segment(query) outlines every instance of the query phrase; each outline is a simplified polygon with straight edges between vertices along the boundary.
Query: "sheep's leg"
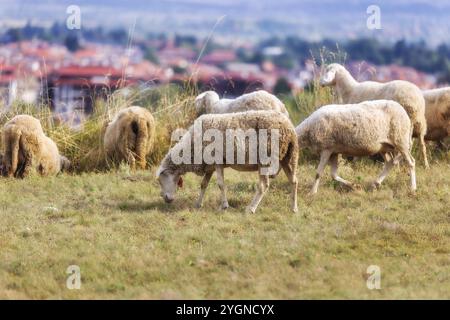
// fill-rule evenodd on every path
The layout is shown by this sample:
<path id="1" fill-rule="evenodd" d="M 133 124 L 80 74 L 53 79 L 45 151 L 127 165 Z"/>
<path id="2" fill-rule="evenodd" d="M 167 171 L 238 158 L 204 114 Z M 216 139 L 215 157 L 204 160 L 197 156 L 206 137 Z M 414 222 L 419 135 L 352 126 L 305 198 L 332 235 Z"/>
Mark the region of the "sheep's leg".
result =
<path id="1" fill-rule="evenodd" d="M 337 172 L 338 170 L 338 154 L 333 154 L 330 158 L 329 162 L 331 166 L 331 175 L 333 179 L 343 184 L 351 189 L 353 189 L 353 184 L 350 182 L 340 177 Z"/>
<path id="2" fill-rule="evenodd" d="M 247 210 L 251 213 L 255 213 L 256 210 L 259 204 L 269 187 L 269 176 L 267 175 L 259 175 L 259 180 L 258 189 L 250 205 Z"/>
<path id="3" fill-rule="evenodd" d="M 437 148 L 442 151 L 446 151 L 447 147 L 444 142 L 443 140 L 439 140 L 435 143 L 437 144 Z"/>
<path id="4" fill-rule="evenodd" d="M 408 166 L 410 168 L 410 172 L 411 190 L 413 192 L 415 192 L 417 188 L 416 182 L 415 165 L 415 161 L 410 152 L 408 150 L 406 151 L 401 151 L 401 154 L 406 161 Z"/>
<path id="5" fill-rule="evenodd" d="M 221 192 L 221 209 L 227 209 L 229 206 L 226 195 L 226 187 L 224 181 L 224 170 L 223 166 L 216 166 L 216 170 L 217 180 L 218 185 Z"/>
<path id="6" fill-rule="evenodd" d="M 289 165 L 287 164 L 288 165 L 283 165 L 283 169 L 288 179 L 291 184 L 291 201 L 292 205 L 291 206 L 294 213 L 298 212 L 297 199 L 297 190 L 298 182 L 297 177 L 295 173 Z"/>
<path id="7" fill-rule="evenodd" d="M 419 142 L 423 159 L 425 168 L 428 169 L 429 169 L 429 164 L 427 156 L 426 146 L 424 136 L 422 133 L 419 137 Z"/>
<path id="8" fill-rule="evenodd" d="M 383 154 L 383 157 L 385 160 L 382 172 L 381 173 L 373 183 L 371 188 L 378 188 L 385 179 L 395 164 L 398 164 L 401 155 L 398 154 L 389 160 L 387 156 L 386 158 L 386 154 Z"/>
<path id="9" fill-rule="evenodd" d="M 136 169 L 136 159 L 132 152 L 130 151 L 128 151 L 126 156 L 127 162 L 129 165 L 132 171 L 135 171 Z"/>
<path id="10" fill-rule="evenodd" d="M 205 192 L 211 178 L 213 173 L 213 171 L 211 172 L 207 172 L 203 177 L 201 184 L 201 188 L 199 197 L 196 203 L 196 207 L 199 208 L 201 208 Z"/>
<path id="11" fill-rule="evenodd" d="M 20 177 L 21 178 L 25 178 L 30 175 L 32 169 L 33 163 L 33 153 L 24 148 L 24 159 L 23 163 L 21 167 L 17 172 L 16 176 Z"/>
<path id="12" fill-rule="evenodd" d="M 319 165 L 316 171 L 316 176 L 315 181 L 312 188 L 309 195 L 313 195 L 317 193 L 320 180 L 320 179 L 332 153 L 332 152 L 328 150 L 324 150 L 321 154 L 320 161 Z"/>

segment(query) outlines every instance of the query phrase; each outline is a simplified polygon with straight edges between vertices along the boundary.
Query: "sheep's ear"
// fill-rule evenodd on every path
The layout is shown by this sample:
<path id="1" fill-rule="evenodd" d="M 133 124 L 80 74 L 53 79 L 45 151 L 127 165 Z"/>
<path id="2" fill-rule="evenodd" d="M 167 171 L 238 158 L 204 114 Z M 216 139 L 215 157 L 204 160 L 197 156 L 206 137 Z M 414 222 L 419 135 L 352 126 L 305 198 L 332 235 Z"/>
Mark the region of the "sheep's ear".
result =
<path id="1" fill-rule="evenodd" d="M 162 169 L 161 165 L 156 172 L 156 178 L 157 178 L 165 171 L 163 167 Z"/>
<path id="2" fill-rule="evenodd" d="M 204 92 L 200 94 L 195 98 L 195 102 L 196 102 L 202 99 L 206 95 L 208 91 L 207 91 L 205 92 Z"/>
<path id="3" fill-rule="evenodd" d="M 182 188 L 183 186 L 183 180 L 181 176 L 180 176 L 177 184 L 178 186 L 178 187 Z"/>

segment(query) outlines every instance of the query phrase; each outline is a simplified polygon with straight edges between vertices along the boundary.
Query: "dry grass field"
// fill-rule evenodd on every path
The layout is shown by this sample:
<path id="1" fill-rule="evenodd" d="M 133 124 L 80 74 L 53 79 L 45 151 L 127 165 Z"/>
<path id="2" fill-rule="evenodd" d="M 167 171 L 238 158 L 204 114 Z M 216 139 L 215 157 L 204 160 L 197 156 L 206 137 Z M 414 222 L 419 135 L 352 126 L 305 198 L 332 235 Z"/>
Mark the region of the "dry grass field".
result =
<path id="1" fill-rule="evenodd" d="M 228 211 L 219 211 L 219 193 L 214 178 L 207 192 L 203 209 L 194 209 L 194 201 L 199 191 L 200 177 L 186 175 L 185 185 L 172 205 L 163 203 L 155 176 L 156 166 L 169 147 L 169 135 L 175 128 L 187 126 L 193 120 L 192 103 L 196 92 L 191 90 L 169 90 L 152 90 L 147 96 L 133 96 L 128 101 L 113 93 L 80 130 L 73 130 L 56 121 L 45 107 L 16 105 L 0 118 L 0 125 L 19 113 L 32 114 L 40 118 L 45 130 L 57 143 L 61 151 L 71 159 L 76 169 L 73 173 L 44 178 L 35 176 L 22 180 L 0 178 L 0 299 L 49 299 L 109 298 L 214 299 L 299 299 L 344 298 L 357 299 L 450 298 L 450 153 L 430 150 L 432 165 L 430 170 L 423 170 L 421 159 L 417 159 L 418 192 L 414 195 L 409 193 L 407 170 L 401 167 L 395 168 L 380 189 L 374 192 L 367 190 L 367 184 L 381 171 L 381 164 L 366 160 L 354 163 L 342 161 L 340 172 L 342 176 L 361 185 L 360 191 L 348 192 L 332 181 L 327 171 L 317 195 L 313 198 L 306 196 L 315 175 L 316 159 L 306 151 L 300 156 L 299 182 L 299 214 L 290 213 L 288 180 L 282 174 L 272 181 L 270 189 L 255 215 L 245 214 L 245 207 L 253 196 L 257 176 L 251 173 L 237 173 L 228 168 L 225 173 L 230 207 Z M 148 160 L 151 169 L 132 173 L 124 166 L 109 168 L 102 155 L 101 134 L 104 124 L 118 108 L 131 103 L 149 108 L 154 114 L 158 124 L 155 150 Z M 285 102 L 296 125 L 316 108 L 332 101 L 330 92 L 317 86 L 312 90 Z M 381 290 L 369 290 L 366 285 L 367 269 L 372 264 L 381 269 Z M 66 283 L 69 276 L 66 272 L 70 265 L 79 266 L 81 275 L 81 289 L 68 289 Z"/>
<path id="2" fill-rule="evenodd" d="M 49 299 L 108 298 L 156 298 L 169 299 L 188 298 L 285 299 L 360 298 L 365 299 L 450 298 L 450 164 L 448 155 L 441 154 L 428 171 L 418 167 L 418 192 L 412 196 L 408 190 L 408 177 L 404 168 L 396 168 L 379 191 L 367 191 L 366 186 L 381 169 L 381 165 L 368 161 L 342 165 L 341 175 L 361 184 L 361 191 L 347 192 L 331 181 L 328 173 L 323 180 L 317 196 L 311 198 L 306 195 L 314 176 L 314 161 L 300 164 L 299 214 L 292 214 L 288 208 L 289 199 L 287 179 L 282 175 L 273 180 L 269 192 L 254 215 L 245 214 L 244 209 L 253 195 L 257 175 L 237 173 L 229 169 L 226 173 L 231 208 L 226 211 L 218 211 L 219 193 L 214 179 L 209 187 L 203 209 L 193 209 L 201 178 L 188 174 L 184 187 L 171 207 L 165 204 L 159 196 L 159 187 L 152 170 L 130 173 L 123 167 L 116 172 L 102 173 L 87 173 L 46 178 L 32 177 L 26 180 L 1 180 L 0 185 L 0 298 Z M 368 265 L 378 265 L 381 270 L 381 290 L 369 290 L 366 285 Z M 68 290 L 66 269 L 71 265 L 80 266 L 81 289 Z"/>

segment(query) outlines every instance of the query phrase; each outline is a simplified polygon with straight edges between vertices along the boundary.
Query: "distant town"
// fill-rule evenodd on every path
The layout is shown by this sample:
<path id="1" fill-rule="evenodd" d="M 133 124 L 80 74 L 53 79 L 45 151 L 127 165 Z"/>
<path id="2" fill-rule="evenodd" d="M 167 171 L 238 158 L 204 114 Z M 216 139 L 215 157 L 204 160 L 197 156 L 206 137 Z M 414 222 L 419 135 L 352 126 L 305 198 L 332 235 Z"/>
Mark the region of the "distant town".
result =
<path id="1" fill-rule="evenodd" d="M 109 32 L 91 30 L 83 34 L 72 34 L 57 26 L 53 31 L 28 28 L 7 30 L 0 39 L 0 105 L 5 109 L 16 101 L 32 104 L 45 101 L 56 114 L 70 114 L 77 110 L 85 114 L 92 113 L 95 100 L 118 89 L 131 86 L 148 87 L 172 84 L 182 85 L 188 82 L 197 85 L 200 90 L 214 89 L 223 96 L 235 96 L 258 89 L 264 89 L 277 94 L 293 94 L 309 88 L 323 60 L 344 62 L 355 77 L 360 80 L 375 80 L 384 82 L 394 79 L 406 79 L 425 89 L 449 83 L 450 50 L 445 44 L 436 49 L 426 49 L 424 45 L 410 44 L 400 41 L 390 48 L 383 47 L 376 40 L 360 39 L 340 46 L 330 40 L 314 43 L 291 37 L 286 39 L 272 38 L 256 44 L 241 44 L 224 46 L 209 40 L 186 36 L 153 35 L 145 39 L 134 39 L 122 29 Z M 408 65 L 408 61 L 420 61 L 415 65 Z M 57 38 L 49 37 L 45 32 Z"/>

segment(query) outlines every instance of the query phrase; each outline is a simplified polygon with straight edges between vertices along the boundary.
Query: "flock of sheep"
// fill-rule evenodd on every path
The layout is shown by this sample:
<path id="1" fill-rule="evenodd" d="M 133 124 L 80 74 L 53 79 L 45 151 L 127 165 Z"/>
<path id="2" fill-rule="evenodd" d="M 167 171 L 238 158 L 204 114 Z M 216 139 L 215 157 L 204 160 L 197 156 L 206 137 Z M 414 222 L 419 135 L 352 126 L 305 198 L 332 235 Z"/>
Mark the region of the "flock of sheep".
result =
<path id="1" fill-rule="evenodd" d="M 415 161 L 411 154 L 413 136 L 418 139 L 425 168 L 429 168 L 425 140 L 432 140 L 440 143 L 450 135 L 450 88 L 422 91 L 412 83 L 398 80 L 385 83 L 371 82 L 357 82 L 341 64 L 331 64 L 325 68 L 320 80 L 321 85 L 333 87 L 340 104 L 321 106 L 295 128 L 285 107 L 277 97 L 262 90 L 243 95 L 235 99 L 222 99 L 213 91 L 204 92 L 196 98 L 195 105 L 198 117 L 202 124 L 201 130 L 205 131 L 212 128 L 224 132 L 228 130 L 268 130 L 277 129 L 279 141 L 278 160 L 291 185 L 291 205 L 293 212 L 297 211 L 297 168 L 300 148 L 307 148 L 321 156 L 311 194 L 316 193 L 326 165 L 330 165 L 332 178 L 352 189 L 354 184 L 338 176 L 338 155 L 359 157 L 380 154 L 384 160 L 384 168 L 373 184 L 374 189 L 380 185 L 393 167 L 403 159 L 409 169 L 411 191 L 416 191 Z M 70 161 L 59 153 L 56 144 L 44 134 L 39 120 L 27 115 L 18 115 L 6 123 L 2 131 L 2 141 L 1 170 L 3 175 L 11 177 L 26 177 L 33 168 L 42 175 L 53 175 L 70 167 Z M 254 213 L 268 188 L 270 179 L 278 173 L 268 175 L 261 170 L 268 165 L 260 161 L 228 164 L 224 161 L 176 163 L 172 160 L 174 153 L 186 146 L 193 145 L 193 124 L 184 136 L 170 149 L 158 168 L 156 175 L 160 184 L 162 196 L 167 203 L 173 202 L 177 188 L 182 187 L 182 176 L 189 171 L 203 177 L 197 207 L 201 207 L 206 188 L 212 175 L 216 171 L 218 185 L 221 192 L 221 208 L 226 209 L 228 205 L 224 180 L 224 168 L 228 167 L 242 171 L 259 171 L 258 188 L 248 210 Z M 133 167 L 145 168 L 147 155 L 151 152 L 155 133 L 155 120 L 148 110 L 138 107 L 130 107 L 120 111 L 102 132 L 105 152 L 109 159 L 116 162 L 126 161 Z M 190 148 L 192 161 L 195 156 L 194 149 Z"/>

